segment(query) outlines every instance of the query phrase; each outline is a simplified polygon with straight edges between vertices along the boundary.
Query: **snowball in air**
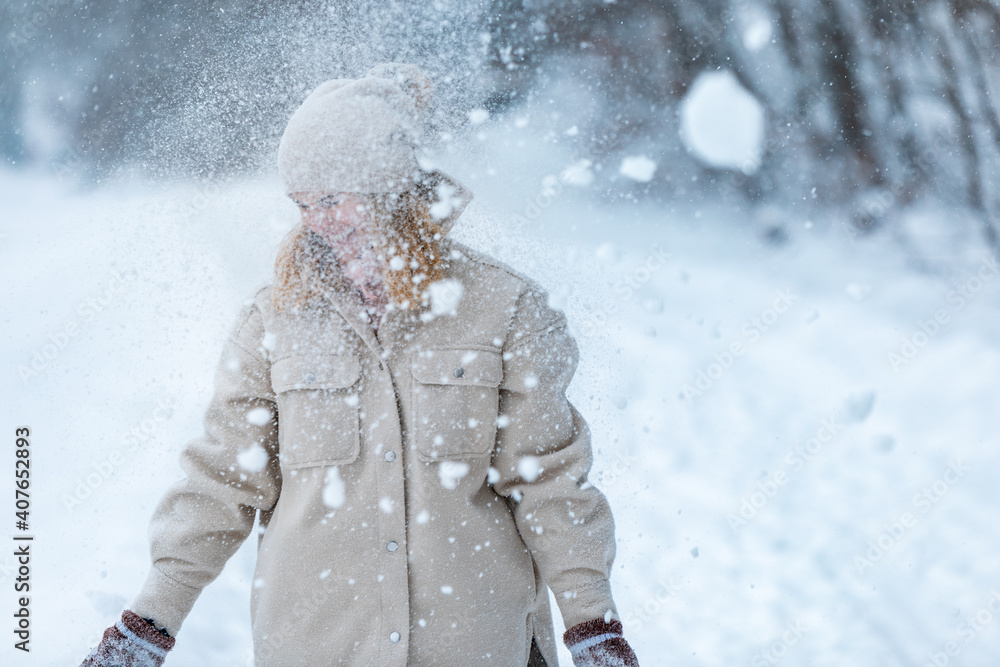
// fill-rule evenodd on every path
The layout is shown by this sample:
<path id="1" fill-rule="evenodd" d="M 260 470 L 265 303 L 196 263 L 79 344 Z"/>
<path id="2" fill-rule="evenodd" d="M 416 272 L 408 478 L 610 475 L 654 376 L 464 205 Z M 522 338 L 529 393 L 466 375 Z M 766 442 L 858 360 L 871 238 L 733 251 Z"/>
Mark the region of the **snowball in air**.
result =
<path id="1" fill-rule="evenodd" d="M 256 426 L 262 426 L 271 421 L 272 415 L 271 411 L 268 409 L 263 407 L 259 407 L 251 410 L 246 414 L 246 418 L 249 423 Z"/>
<path id="2" fill-rule="evenodd" d="M 612 244 L 608 242 L 604 242 L 595 249 L 595 255 L 600 261 L 607 262 L 612 262 L 617 260 L 619 256 L 617 248 Z"/>
<path id="3" fill-rule="evenodd" d="M 745 47 L 750 51 L 757 51 L 764 47 L 771 41 L 772 33 L 772 25 L 766 16 L 757 14 L 751 17 L 743 32 L 743 42 Z"/>
<path id="4" fill-rule="evenodd" d="M 534 482 L 538 477 L 541 471 L 541 467 L 538 458 L 533 456 L 524 456 L 518 463 L 518 473 L 526 482 Z"/>
<path id="5" fill-rule="evenodd" d="M 444 315 L 455 315 L 457 307 L 460 302 L 464 292 L 464 286 L 458 280 L 452 279 L 445 279 L 430 283 L 428 287 L 430 295 L 431 307 L 431 311 L 435 316 Z"/>
<path id="6" fill-rule="evenodd" d="M 647 182 L 651 181 L 657 167 L 657 163 L 644 155 L 624 157 L 619 170 L 619 174 L 638 182 Z"/>
<path id="7" fill-rule="evenodd" d="M 325 477 L 322 498 L 325 505 L 332 508 L 339 508 L 344 504 L 346 497 L 345 490 L 345 486 L 339 474 L 339 467 L 333 466 L 327 470 Z"/>
<path id="8" fill-rule="evenodd" d="M 436 187 L 436 201 L 430 206 L 429 211 L 433 218 L 440 220 L 445 218 L 450 215 L 456 206 L 461 202 L 454 196 L 456 193 L 456 188 L 447 183 L 442 183 Z"/>
<path id="9" fill-rule="evenodd" d="M 592 184 L 595 176 L 592 168 L 592 162 L 588 159 L 583 158 L 575 161 L 566 167 L 560 175 L 561 180 L 567 184 L 580 187 L 585 187 Z"/>
<path id="10" fill-rule="evenodd" d="M 268 458 L 267 453 L 260 445 L 255 443 L 245 450 L 241 451 L 237 456 L 237 461 L 240 467 L 244 470 L 252 473 L 259 472 L 266 467 Z"/>
<path id="11" fill-rule="evenodd" d="M 456 488 L 459 482 L 469 471 L 470 467 L 467 463 L 456 461 L 442 461 L 439 466 L 439 478 L 442 485 L 445 489 L 452 490 Z"/>
<path id="12" fill-rule="evenodd" d="M 724 70 L 701 73 L 694 81 L 681 105 L 681 120 L 680 135 L 685 146 L 700 160 L 713 167 L 738 169 L 747 174 L 755 173 L 760 166 L 764 145 L 765 118 L 762 104 L 742 86 L 732 72 Z"/>
<path id="13" fill-rule="evenodd" d="M 476 125 L 482 124 L 488 120 L 490 115 L 488 111 L 482 108 L 478 108 L 470 111 L 469 110 L 468 117 L 471 124 Z"/>

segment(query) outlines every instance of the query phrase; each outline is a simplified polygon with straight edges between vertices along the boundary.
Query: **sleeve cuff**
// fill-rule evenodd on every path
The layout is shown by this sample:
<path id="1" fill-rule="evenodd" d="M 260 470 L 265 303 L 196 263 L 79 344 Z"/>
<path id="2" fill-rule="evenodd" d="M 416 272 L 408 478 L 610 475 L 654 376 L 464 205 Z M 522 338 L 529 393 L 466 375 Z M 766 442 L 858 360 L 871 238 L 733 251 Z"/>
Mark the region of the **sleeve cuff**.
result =
<path id="1" fill-rule="evenodd" d="M 611 611 L 610 619 L 619 619 L 618 613 L 612 597 L 610 583 L 606 578 L 556 594 L 556 599 L 559 605 L 565 627 L 569 628 L 594 619 L 604 619 L 606 614 Z"/>
<path id="2" fill-rule="evenodd" d="M 166 628 L 171 637 L 176 637 L 184 620 L 202 591 L 175 581 L 163 574 L 154 564 L 142 588 L 129 608 L 140 617 L 152 618 L 160 625 Z"/>
<path id="3" fill-rule="evenodd" d="M 621 621 L 615 620 L 606 623 L 602 618 L 598 618 L 572 626 L 564 633 L 563 640 L 568 649 L 575 655 L 599 643 L 609 640 L 623 637 Z"/>
<path id="4" fill-rule="evenodd" d="M 165 636 L 132 611 L 125 610 L 120 621 L 115 626 L 122 634 L 139 647 L 159 658 L 165 658 L 167 653 L 174 647 L 175 638 Z"/>

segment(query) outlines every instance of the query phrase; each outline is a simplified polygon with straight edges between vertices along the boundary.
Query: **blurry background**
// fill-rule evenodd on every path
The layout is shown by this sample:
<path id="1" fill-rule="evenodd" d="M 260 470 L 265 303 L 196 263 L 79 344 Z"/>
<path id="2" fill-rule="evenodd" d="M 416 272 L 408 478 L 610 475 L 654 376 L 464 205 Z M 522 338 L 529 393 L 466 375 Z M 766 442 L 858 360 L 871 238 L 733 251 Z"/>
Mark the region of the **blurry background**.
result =
<path id="1" fill-rule="evenodd" d="M 149 566 L 145 530 L 154 504 L 180 472 L 176 456 L 199 430 L 221 344 L 242 301 L 270 279 L 276 247 L 298 216 L 277 179 L 274 155 L 287 118 L 311 89 L 328 78 L 360 76 L 379 60 L 418 62 L 435 80 L 437 107 L 428 127 L 428 151 L 477 195 L 452 234 L 539 279 L 568 318 L 582 355 L 569 395 L 593 427 L 595 480 L 613 503 L 620 537 L 613 584 L 627 634 L 643 665 L 994 665 L 1000 656 L 1000 548 L 998 465 L 1000 146 L 1000 4 L 994 0 L 756 0 L 435 2 L 200 2 L 43 0 L 0 4 L 0 282 L 3 286 L 2 434 L 27 423 L 34 430 L 35 652 L 27 657 L 4 645 L 3 664 L 76 665 L 137 591 Z M 251 538 L 192 611 L 167 665 L 251 665 L 248 601 L 256 546 Z M 0 583 L 8 591 L 14 560 L 0 556 Z M 13 496 L 5 473 L 0 492 Z"/>
<path id="2" fill-rule="evenodd" d="M 830 202 L 847 207 L 858 230 L 891 223 L 894 209 L 931 195 L 978 211 L 984 239 L 996 246 L 1000 125 L 996 108 L 1000 5 L 984 0 L 683 0 L 652 2 L 594 0 L 475 2 L 324 2 L 262 3 L 239 0 L 173 3 L 150 0 L 48 0 L 5 4 L 0 11 L 5 34 L 0 85 L 0 154 L 7 164 L 102 180 L 124 169 L 193 179 L 270 170 L 284 121 L 309 90 L 325 78 L 357 76 L 377 60 L 419 60 L 440 82 L 437 127 L 453 131 L 469 125 L 463 112 L 476 106 L 502 116 L 535 100 L 560 119 L 542 118 L 565 149 L 600 166 L 609 166 L 639 148 L 659 165 L 657 178 L 627 194 L 644 197 L 722 196 L 754 204 L 774 199 L 799 205 Z M 705 118 L 724 99 L 748 109 L 738 129 Z M 603 169 L 595 184 L 601 193 L 624 194 L 611 182 L 616 170 Z"/>

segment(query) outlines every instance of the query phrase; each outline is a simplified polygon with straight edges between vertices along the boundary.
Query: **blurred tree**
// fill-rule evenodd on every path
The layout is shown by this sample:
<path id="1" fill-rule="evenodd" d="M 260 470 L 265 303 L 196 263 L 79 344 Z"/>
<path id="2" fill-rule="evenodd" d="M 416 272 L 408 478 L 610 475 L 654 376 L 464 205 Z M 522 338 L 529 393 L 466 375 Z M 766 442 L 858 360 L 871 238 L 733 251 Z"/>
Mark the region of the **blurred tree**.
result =
<path id="1" fill-rule="evenodd" d="M 1000 216 L 1000 125 L 994 100 L 1000 80 L 1000 4 L 995 0 L 655 0 L 557 2 L 553 0 L 506 0 L 491 21 L 492 63 L 509 89 L 497 100 L 530 96 L 553 67 L 584 82 L 604 111 L 580 132 L 582 153 L 593 156 L 618 155 L 635 145 L 655 154 L 662 175 L 643 189 L 668 195 L 691 195 L 691 174 L 698 175 L 699 193 L 756 202 L 778 199 L 790 204 L 814 200 L 851 207 L 858 232 L 878 226 L 886 215 L 925 193 L 981 211 L 985 238 L 998 250 L 994 221 Z M 677 109 L 699 74 L 727 69 L 766 109 L 767 137 L 759 168 L 749 173 L 700 164 L 684 147 L 678 135 Z"/>

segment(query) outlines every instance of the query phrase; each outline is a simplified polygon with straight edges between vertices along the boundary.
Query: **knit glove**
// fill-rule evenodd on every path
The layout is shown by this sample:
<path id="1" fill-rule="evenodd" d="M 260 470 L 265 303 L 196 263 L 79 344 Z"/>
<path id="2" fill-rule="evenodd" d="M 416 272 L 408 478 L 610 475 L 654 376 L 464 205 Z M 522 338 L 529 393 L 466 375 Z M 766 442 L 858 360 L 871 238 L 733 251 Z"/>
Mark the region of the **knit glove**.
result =
<path id="1" fill-rule="evenodd" d="M 621 621 L 617 620 L 606 622 L 601 618 L 574 625 L 563 634 L 563 641 L 570 651 L 575 667 L 639 667 L 636 655 L 623 637 Z"/>
<path id="2" fill-rule="evenodd" d="M 153 625 L 130 610 L 124 610 L 121 619 L 114 625 L 106 629 L 100 644 L 91 651 L 80 667 L 161 667 L 167 652 L 173 648 L 176 639 L 162 633 Z"/>

